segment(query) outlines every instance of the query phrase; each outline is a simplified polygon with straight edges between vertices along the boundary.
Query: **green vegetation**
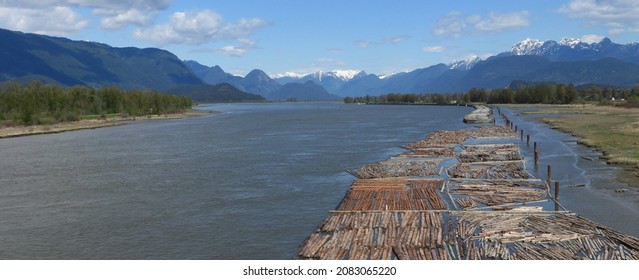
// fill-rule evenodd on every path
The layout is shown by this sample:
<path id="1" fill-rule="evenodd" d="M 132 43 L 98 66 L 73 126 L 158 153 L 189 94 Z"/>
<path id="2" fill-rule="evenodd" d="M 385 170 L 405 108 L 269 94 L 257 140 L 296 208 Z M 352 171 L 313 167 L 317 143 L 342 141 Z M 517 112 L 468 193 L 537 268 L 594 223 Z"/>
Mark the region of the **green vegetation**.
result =
<path id="1" fill-rule="evenodd" d="M 625 171 L 620 174 L 621 180 L 639 188 L 639 108 L 625 108 L 617 106 L 567 105 L 560 106 L 538 107 L 531 108 L 532 112 L 526 113 L 545 114 L 566 114 L 560 117 L 544 118 L 543 121 L 549 124 L 554 128 L 570 133 L 581 138 L 580 143 L 584 144 L 600 151 L 604 154 L 603 158 L 609 163 L 623 166 Z"/>
<path id="2" fill-rule="evenodd" d="M 634 107 L 639 107 L 639 86 L 631 89 L 610 87 L 588 86 L 575 87 L 571 84 L 536 84 L 532 85 L 524 84 L 518 84 L 515 89 L 510 88 L 489 90 L 473 88 L 466 93 L 448 94 L 417 94 L 413 93 L 405 94 L 390 93 L 386 95 L 357 97 L 344 97 L 344 103 L 372 103 L 405 104 L 421 103 L 428 104 L 475 103 L 502 104 L 567 104 L 591 102 L 597 102 L 603 105 L 616 105 Z"/>
<path id="3" fill-rule="evenodd" d="M 106 87 L 98 89 L 89 88 L 82 86 L 77 86 L 66 88 L 53 84 L 42 84 L 38 82 L 34 82 L 24 85 L 18 83 L 11 82 L 0 85 L 0 120 L 5 124 L 33 125 L 38 124 L 50 124 L 69 121 L 77 121 L 84 118 L 91 118 L 97 116 L 104 118 L 108 115 L 140 116 L 147 115 L 156 115 L 182 112 L 191 108 L 191 99 L 187 97 L 180 97 L 162 94 L 152 90 L 131 90 L 125 91 L 116 87 Z"/>

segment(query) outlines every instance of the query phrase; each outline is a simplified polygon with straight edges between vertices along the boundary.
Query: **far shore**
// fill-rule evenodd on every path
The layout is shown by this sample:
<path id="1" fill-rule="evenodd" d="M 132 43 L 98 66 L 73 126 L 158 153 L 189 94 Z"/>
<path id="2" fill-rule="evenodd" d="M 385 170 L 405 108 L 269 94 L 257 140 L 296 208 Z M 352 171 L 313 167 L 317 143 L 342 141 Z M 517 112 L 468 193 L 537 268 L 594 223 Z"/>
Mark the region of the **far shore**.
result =
<path id="1" fill-rule="evenodd" d="M 193 117 L 203 116 L 215 114 L 215 112 L 190 109 L 182 113 L 168 114 L 142 116 L 122 117 L 112 117 L 97 119 L 89 119 L 71 122 L 64 122 L 48 125 L 16 126 L 0 127 L 0 138 L 8 138 L 44 134 L 58 133 L 70 131 L 116 126 L 122 125 L 132 121 L 147 120 L 179 119 Z"/>
<path id="2" fill-rule="evenodd" d="M 556 115 L 551 117 L 544 117 L 539 119 L 553 128 L 580 138 L 579 143 L 603 153 L 602 159 L 609 164 L 621 167 L 623 171 L 617 176 L 619 180 L 635 188 L 639 188 L 639 108 L 624 108 L 620 107 L 577 104 L 575 105 L 540 105 L 516 106 L 525 109 L 525 114 Z"/>

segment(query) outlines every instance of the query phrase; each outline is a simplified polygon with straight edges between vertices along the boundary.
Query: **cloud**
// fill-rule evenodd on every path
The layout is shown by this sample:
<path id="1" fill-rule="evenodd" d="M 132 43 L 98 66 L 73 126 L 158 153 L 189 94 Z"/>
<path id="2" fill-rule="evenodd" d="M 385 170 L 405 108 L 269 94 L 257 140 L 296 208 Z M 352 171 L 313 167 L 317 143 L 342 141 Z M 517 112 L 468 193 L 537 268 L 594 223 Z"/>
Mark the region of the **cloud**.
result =
<path id="1" fill-rule="evenodd" d="M 1 22 L 6 27 L 27 32 L 34 32 L 46 34 L 67 34 L 79 31 L 88 26 L 88 21 L 74 11 L 78 8 L 85 8 L 91 10 L 93 15 L 101 18 L 101 26 L 106 29 L 117 29 L 132 25 L 144 26 L 150 24 L 159 12 L 166 9 L 170 6 L 171 0 L 113 0 L 109 1 L 93 0 L 5 0 L 0 3 L 3 12 Z M 55 21 L 56 16 L 59 22 Z"/>
<path id="2" fill-rule="evenodd" d="M 474 23 L 473 26 L 476 31 L 483 32 L 500 32 L 520 29 L 526 27 L 530 25 L 529 16 L 527 10 L 522 12 L 504 13 L 491 13 L 487 19 L 477 18 L 478 22 Z"/>
<path id="3" fill-rule="evenodd" d="M 358 46 L 362 48 L 366 48 L 373 44 L 373 42 L 368 40 L 357 40 L 353 42 Z"/>
<path id="4" fill-rule="evenodd" d="M 41 34 L 56 35 L 65 35 L 80 31 L 88 25 L 88 21 L 81 18 L 81 16 L 68 7 L 55 6 L 47 9 L 35 9 L 8 7 L 0 7 L 0 24 L 5 27 L 10 29 Z"/>
<path id="5" fill-rule="evenodd" d="M 228 45 L 230 46 L 225 46 L 219 49 L 217 49 L 217 53 L 218 52 L 225 55 L 235 57 L 240 57 L 245 55 L 247 51 L 247 49 L 240 47 L 232 46 Z"/>
<path id="6" fill-rule="evenodd" d="M 407 35 L 395 35 L 391 36 L 387 36 L 381 39 L 376 41 L 366 40 L 363 39 L 354 41 L 355 44 L 361 48 L 367 48 L 370 46 L 376 45 L 393 44 L 397 44 L 407 40 L 411 38 L 411 36 Z"/>
<path id="7" fill-rule="evenodd" d="M 441 46 L 433 46 L 431 47 L 426 47 L 422 48 L 422 51 L 428 53 L 437 53 L 445 51 L 445 47 Z"/>
<path id="8" fill-rule="evenodd" d="M 117 14 L 113 16 L 105 18 L 101 21 L 101 26 L 106 29 L 117 29 L 122 28 L 128 25 L 136 25 L 141 26 L 148 25 L 153 19 L 157 15 L 154 13 L 150 13 L 137 10 L 129 10 L 122 13 Z"/>
<path id="9" fill-rule="evenodd" d="M 609 34 L 618 34 L 626 32 L 639 32 L 639 6 L 636 0 L 573 0 L 567 4 L 559 8 L 558 12 L 566 15 L 570 18 L 579 20 L 583 20 L 588 24 L 594 26 L 604 26 L 609 28 Z"/>
<path id="10" fill-rule="evenodd" d="M 604 39 L 606 37 L 594 34 L 586 34 L 588 35 L 583 35 L 580 40 L 587 43 L 597 43 Z"/>
<path id="11" fill-rule="evenodd" d="M 487 16 L 475 15 L 466 15 L 456 12 L 452 12 L 436 21 L 431 31 L 434 35 L 457 38 L 465 34 L 498 33 L 508 31 L 521 29 L 530 25 L 529 14 L 526 10 L 521 12 L 501 13 L 491 13 Z"/>
<path id="12" fill-rule="evenodd" d="M 464 32 L 467 26 L 464 19 L 462 19 L 462 15 L 456 12 L 452 12 L 437 21 L 431 31 L 435 35 L 445 36 L 458 37 Z"/>
<path id="13" fill-rule="evenodd" d="M 411 38 L 411 36 L 405 35 L 399 35 L 395 36 L 388 36 L 383 38 L 380 42 L 382 44 L 388 43 L 391 44 L 396 44 L 407 40 Z"/>
<path id="14" fill-rule="evenodd" d="M 175 12 L 170 18 L 168 23 L 156 25 L 145 29 L 138 29 L 134 31 L 134 37 L 139 40 L 155 43 L 159 45 L 178 44 L 184 44 L 197 45 L 220 40 L 225 40 L 230 41 L 243 39 L 255 31 L 255 30 L 268 24 L 265 20 L 256 18 L 250 19 L 242 19 L 238 22 L 233 24 L 225 22 L 222 16 L 211 10 L 201 10 L 193 12 Z"/>

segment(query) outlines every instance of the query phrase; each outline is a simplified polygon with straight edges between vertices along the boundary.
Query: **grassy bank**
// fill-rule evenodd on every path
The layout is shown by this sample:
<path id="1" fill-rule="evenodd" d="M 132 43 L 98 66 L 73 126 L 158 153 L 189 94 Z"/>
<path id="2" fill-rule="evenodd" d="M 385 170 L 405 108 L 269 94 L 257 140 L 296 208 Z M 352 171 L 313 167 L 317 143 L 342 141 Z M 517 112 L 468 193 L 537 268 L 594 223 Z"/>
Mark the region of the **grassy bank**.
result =
<path id="1" fill-rule="evenodd" d="M 620 175 L 621 180 L 635 187 L 639 187 L 639 108 L 624 108 L 609 106 L 583 105 L 567 105 L 563 106 L 543 106 L 536 110 L 526 113 L 537 114 L 562 114 L 561 116 L 543 118 L 542 121 L 559 130 L 572 134 L 581 138 L 580 143 L 602 152 L 604 160 L 608 163 L 623 166 L 624 170 Z"/>
<path id="2" fill-rule="evenodd" d="M 102 115 L 95 115 L 83 116 L 79 121 L 67 122 L 63 122 L 47 125 L 32 125 L 28 126 L 20 125 L 0 126 L 0 138 L 16 137 L 41 134 L 58 133 L 62 132 L 86 129 L 91 129 L 121 125 L 128 121 L 145 120 L 170 119 L 175 119 L 208 115 L 213 114 L 213 112 L 193 110 L 188 110 L 182 113 L 166 114 L 131 117 L 123 117 L 118 114 Z"/>

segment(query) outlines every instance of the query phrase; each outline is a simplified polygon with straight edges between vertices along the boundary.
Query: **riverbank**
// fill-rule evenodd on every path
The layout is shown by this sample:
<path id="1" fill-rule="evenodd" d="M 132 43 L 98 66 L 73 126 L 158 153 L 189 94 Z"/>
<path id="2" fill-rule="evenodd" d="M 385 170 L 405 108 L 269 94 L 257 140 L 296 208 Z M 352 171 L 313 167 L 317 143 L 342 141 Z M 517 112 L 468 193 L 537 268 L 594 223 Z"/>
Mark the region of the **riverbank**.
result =
<path id="1" fill-rule="evenodd" d="M 59 133 L 63 132 L 87 129 L 92 129 L 122 125 L 128 122 L 134 121 L 145 120 L 178 119 L 191 117 L 204 116 L 214 114 L 214 112 L 208 111 L 203 111 L 191 109 L 181 113 L 156 115 L 129 117 L 122 117 L 120 116 L 94 119 L 88 119 L 72 122 L 65 122 L 48 125 L 14 126 L 0 127 L 0 138 L 5 138 L 18 137 L 42 134 Z"/>
<path id="2" fill-rule="evenodd" d="M 553 128 L 580 138 L 578 142 L 602 153 L 602 159 L 609 164 L 621 167 L 622 171 L 618 175 L 619 180 L 635 188 L 639 188 L 639 108 L 623 108 L 608 106 L 584 105 L 538 105 L 534 106 L 519 107 L 523 114 L 550 115 L 538 118 Z"/>

